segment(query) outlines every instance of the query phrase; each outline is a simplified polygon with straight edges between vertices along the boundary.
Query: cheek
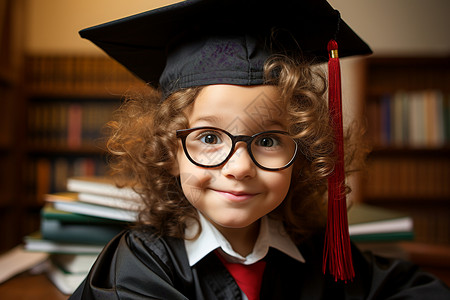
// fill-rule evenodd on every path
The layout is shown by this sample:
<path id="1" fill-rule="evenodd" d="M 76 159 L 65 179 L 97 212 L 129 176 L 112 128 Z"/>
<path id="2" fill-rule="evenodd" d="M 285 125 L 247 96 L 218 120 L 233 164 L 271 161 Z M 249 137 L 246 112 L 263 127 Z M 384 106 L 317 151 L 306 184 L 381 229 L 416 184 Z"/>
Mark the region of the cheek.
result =
<path id="1" fill-rule="evenodd" d="M 195 205 L 195 204 L 200 198 L 202 193 L 201 182 L 198 177 L 191 173 L 181 173 L 180 176 L 180 180 L 183 192 L 185 196 L 191 204 Z"/>
<path id="2" fill-rule="evenodd" d="M 211 171 L 196 166 L 191 163 L 184 155 L 178 159 L 180 181 L 182 188 L 184 194 L 189 201 L 194 204 L 199 200 L 205 188 L 214 177 Z"/>
<path id="3" fill-rule="evenodd" d="M 289 190 L 291 182 L 292 171 L 291 167 L 287 169 L 282 171 L 278 173 L 274 173 L 272 178 L 269 179 L 265 182 L 268 182 L 268 187 L 272 192 L 273 194 L 281 199 L 280 201 L 282 201 L 286 196 Z"/>

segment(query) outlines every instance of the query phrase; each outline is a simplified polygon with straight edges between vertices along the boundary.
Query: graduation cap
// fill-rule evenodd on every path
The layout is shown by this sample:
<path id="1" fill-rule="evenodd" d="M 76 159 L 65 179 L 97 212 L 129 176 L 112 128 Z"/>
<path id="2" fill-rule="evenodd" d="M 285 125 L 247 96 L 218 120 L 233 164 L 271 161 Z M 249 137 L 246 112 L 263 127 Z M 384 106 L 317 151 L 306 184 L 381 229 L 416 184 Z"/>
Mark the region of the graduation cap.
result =
<path id="1" fill-rule="evenodd" d="M 80 31 L 81 36 L 91 41 L 141 79 L 154 86 L 161 88 L 164 98 L 182 88 L 215 84 L 259 85 L 264 83 L 263 66 L 269 55 L 276 53 L 285 53 L 302 57 L 315 63 L 329 61 L 330 88 L 329 92 L 331 121 L 335 129 L 338 159 L 333 175 L 329 179 L 329 205 L 327 232 L 324 251 L 324 271 L 327 264 L 332 274 L 337 278 L 345 280 L 352 278 L 354 273 L 351 259 L 344 188 L 341 100 L 339 66 L 336 41 L 339 42 L 339 57 L 372 53 L 370 48 L 341 18 L 339 13 L 323 0 L 192 0 L 181 2 L 89 28 Z"/>

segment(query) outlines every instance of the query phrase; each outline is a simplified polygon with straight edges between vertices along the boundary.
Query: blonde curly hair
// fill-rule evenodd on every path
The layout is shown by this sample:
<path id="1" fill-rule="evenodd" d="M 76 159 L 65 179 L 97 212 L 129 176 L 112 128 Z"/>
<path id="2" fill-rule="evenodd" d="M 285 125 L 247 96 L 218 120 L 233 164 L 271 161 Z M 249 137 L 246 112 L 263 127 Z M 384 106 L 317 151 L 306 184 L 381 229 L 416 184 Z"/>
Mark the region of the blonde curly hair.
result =
<path id="1" fill-rule="evenodd" d="M 139 224 L 146 224 L 155 228 L 158 234 L 173 237 L 184 238 L 185 223 L 189 220 L 199 221 L 197 211 L 184 196 L 178 178 L 172 175 L 175 165 L 178 143 L 175 130 L 188 128 L 188 121 L 185 112 L 193 103 L 202 87 L 195 87 L 177 91 L 161 102 L 161 92 L 150 88 L 145 92 L 128 98 L 117 112 L 114 121 L 109 123 L 110 135 L 107 145 L 110 155 L 110 167 L 119 180 L 119 185 L 132 185 L 141 195 L 145 205 L 140 213 Z M 327 178 L 333 169 L 335 161 L 332 131 L 330 127 L 327 103 L 325 99 L 326 83 L 324 75 L 306 62 L 299 62 L 285 56 L 273 56 L 264 64 L 266 84 L 274 85 L 278 88 L 289 119 L 288 124 L 288 131 L 298 142 L 300 151 L 293 168 L 293 174 L 289 192 L 282 204 L 268 215 L 282 221 L 293 240 L 299 242 L 325 225 L 325 213 Z"/>

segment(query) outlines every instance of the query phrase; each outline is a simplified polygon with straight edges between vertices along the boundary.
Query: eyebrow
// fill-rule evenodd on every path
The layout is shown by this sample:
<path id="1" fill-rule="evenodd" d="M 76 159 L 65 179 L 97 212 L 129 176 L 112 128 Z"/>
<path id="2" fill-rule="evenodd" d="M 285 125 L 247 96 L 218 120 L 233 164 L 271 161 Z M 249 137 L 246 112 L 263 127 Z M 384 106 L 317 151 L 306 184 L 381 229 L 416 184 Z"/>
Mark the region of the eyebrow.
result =
<path id="1" fill-rule="evenodd" d="M 267 119 L 268 120 L 263 120 L 263 124 L 262 122 L 261 126 L 266 127 L 278 126 L 283 128 L 286 127 L 286 123 L 285 125 L 281 120 Z"/>
<path id="2" fill-rule="evenodd" d="M 195 119 L 193 123 L 200 122 L 198 121 L 203 121 L 208 123 L 217 124 L 221 122 L 222 120 L 223 119 L 219 117 L 214 115 L 206 115 L 204 116 L 200 116 L 200 117 Z"/>
<path id="3" fill-rule="evenodd" d="M 279 127 L 279 129 L 285 130 L 286 126 L 287 125 L 282 122 L 282 120 L 273 119 L 269 119 L 263 120 L 262 124 L 260 121 L 256 122 L 256 120 L 252 119 L 253 124 L 255 124 L 258 126 L 258 130 L 263 131 L 273 129 L 273 127 Z M 224 128 L 228 126 L 223 126 L 224 124 L 224 120 L 222 117 L 214 115 L 205 115 L 197 118 L 191 123 L 204 122 L 211 124 L 215 127 L 226 129 Z"/>

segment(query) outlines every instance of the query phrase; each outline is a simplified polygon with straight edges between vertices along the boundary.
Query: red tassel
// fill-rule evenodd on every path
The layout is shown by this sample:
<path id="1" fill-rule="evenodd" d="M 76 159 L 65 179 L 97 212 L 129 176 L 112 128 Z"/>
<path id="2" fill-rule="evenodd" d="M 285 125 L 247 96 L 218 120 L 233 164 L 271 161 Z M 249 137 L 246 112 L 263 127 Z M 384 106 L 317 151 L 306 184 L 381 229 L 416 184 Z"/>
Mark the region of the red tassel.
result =
<path id="1" fill-rule="evenodd" d="M 352 280 L 355 275 L 352 261 L 350 240 L 348 228 L 347 211 L 345 189 L 344 156 L 341 90 L 340 65 L 337 52 L 338 46 L 336 41 L 332 40 L 328 44 L 329 60 L 328 65 L 329 87 L 329 101 L 330 121 L 335 134 L 337 161 L 334 170 L 328 180 L 328 216 L 324 247 L 323 266 L 323 271 L 325 274 L 327 265 L 329 269 L 330 274 L 334 276 L 335 280 Z"/>

